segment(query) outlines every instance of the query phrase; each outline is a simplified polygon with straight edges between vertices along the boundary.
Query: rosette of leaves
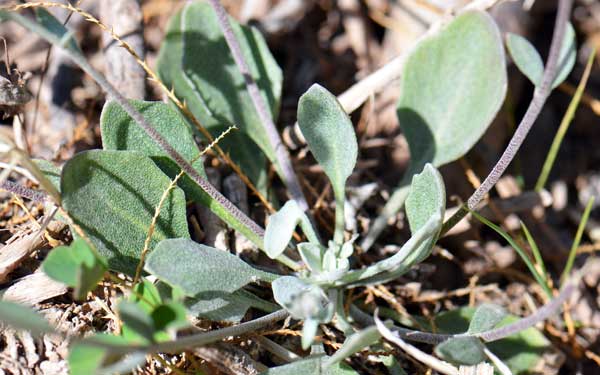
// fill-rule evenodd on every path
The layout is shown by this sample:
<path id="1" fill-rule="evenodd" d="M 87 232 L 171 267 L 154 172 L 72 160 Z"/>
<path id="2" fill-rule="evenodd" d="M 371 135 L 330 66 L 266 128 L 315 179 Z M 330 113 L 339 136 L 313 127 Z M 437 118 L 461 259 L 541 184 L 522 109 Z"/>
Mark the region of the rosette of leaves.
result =
<path id="1" fill-rule="evenodd" d="M 320 324 L 330 322 L 336 312 L 339 321 L 344 322 L 343 303 L 341 289 L 391 280 L 406 272 L 410 267 L 428 257 L 441 228 L 445 204 L 445 188 L 439 172 L 431 165 L 426 165 L 422 172 L 414 177 L 407 205 L 408 218 L 413 236 L 395 255 L 363 269 L 350 270 L 350 258 L 354 251 L 353 243 L 356 237 L 344 238 L 344 208 L 346 180 L 352 172 L 356 163 L 358 148 L 355 134 L 350 120 L 334 96 L 321 86 L 315 84 L 300 98 L 298 110 L 298 124 L 314 157 L 322 167 L 332 185 L 336 204 L 334 237 L 326 245 L 321 242 L 309 219 L 294 201 L 289 201 L 276 213 L 270 217 L 265 234 L 265 251 L 272 259 L 281 255 L 289 245 L 296 227 L 300 227 L 308 240 L 295 245 L 307 269 L 295 276 L 284 276 L 277 279 L 272 284 L 275 300 L 295 318 L 304 320 L 302 347 L 309 348 Z M 350 326 L 345 326 L 346 330 L 350 333 Z"/>

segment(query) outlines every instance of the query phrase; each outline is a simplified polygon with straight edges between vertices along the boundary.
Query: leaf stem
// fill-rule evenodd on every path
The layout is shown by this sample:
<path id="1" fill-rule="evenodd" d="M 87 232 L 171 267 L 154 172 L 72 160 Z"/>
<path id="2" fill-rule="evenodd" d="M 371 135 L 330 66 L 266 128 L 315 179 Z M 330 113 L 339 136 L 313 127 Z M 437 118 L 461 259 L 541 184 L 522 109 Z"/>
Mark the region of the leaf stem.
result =
<path id="1" fill-rule="evenodd" d="M 466 216 L 469 210 L 474 210 L 478 204 L 499 180 L 513 159 L 540 113 L 551 91 L 551 86 L 557 71 L 561 45 L 566 29 L 572 6 L 572 0 L 559 0 L 557 15 L 548 59 L 544 71 L 541 84 L 535 89 L 533 97 L 526 112 L 508 145 L 500 158 L 489 174 L 468 200 L 467 205 L 468 209 L 462 209 L 456 212 L 443 226 L 442 235 Z"/>
<path id="2" fill-rule="evenodd" d="M 252 75 L 248 64 L 243 54 L 240 46 L 231 26 L 228 14 L 222 5 L 219 0 L 208 0 L 217 15 L 217 20 L 226 41 L 236 64 L 244 79 L 246 87 L 257 113 L 267 134 L 270 143 L 274 150 L 278 166 L 281 172 L 281 176 L 289 190 L 292 199 L 295 199 L 304 212 L 308 210 L 308 204 L 302 190 L 297 176 L 294 171 L 289 153 L 283 144 L 264 99 Z"/>
<path id="3" fill-rule="evenodd" d="M 253 332 L 258 330 L 273 323 L 287 318 L 289 315 L 288 311 L 282 309 L 262 317 L 238 325 L 201 333 L 189 336 L 180 337 L 175 340 L 160 343 L 153 345 L 148 348 L 148 352 L 169 353 L 179 352 L 179 351 L 212 343 L 219 341 L 231 336 L 238 336 Z"/>
<path id="4" fill-rule="evenodd" d="M 345 197 L 343 193 L 335 193 L 335 199 L 336 203 L 335 212 L 335 224 L 334 237 L 333 239 L 335 244 L 340 246 L 337 253 L 341 250 L 341 246 L 344 242 L 345 220 L 344 208 L 345 202 Z"/>
<path id="5" fill-rule="evenodd" d="M 493 342 L 507 337 L 522 331 L 543 321 L 555 313 L 570 296 L 575 291 L 581 277 L 577 277 L 574 281 L 566 285 L 556 297 L 541 307 L 534 313 L 511 324 L 472 335 L 468 334 L 439 334 L 414 330 L 398 327 L 394 327 L 394 332 L 398 334 L 401 338 L 406 340 L 430 344 L 438 344 L 452 338 L 470 336 L 477 337 L 486 342 Z M 374 319 L 354 305 L 351 305 L 350 314 L 356 321 L 365 326 L 374 324 Z"/>
<path id="6" fill-rule="evenodd" d="M 31 189 L 19 184 L 7 180 L 0 182 L 0 189 L 6 190 L 19 196 L 24 197 L 33 201 L 37 203 L 43 203 L 47 200 L 47 196 L 44 192 Z"/>

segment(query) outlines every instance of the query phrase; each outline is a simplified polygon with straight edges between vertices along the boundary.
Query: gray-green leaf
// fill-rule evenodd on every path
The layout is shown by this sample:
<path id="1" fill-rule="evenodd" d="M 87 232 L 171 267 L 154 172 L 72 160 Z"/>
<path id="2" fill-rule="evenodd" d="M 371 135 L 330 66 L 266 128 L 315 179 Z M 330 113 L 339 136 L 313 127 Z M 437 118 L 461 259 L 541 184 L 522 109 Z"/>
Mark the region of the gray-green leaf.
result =
<path id="1" fill-rule="evenodd" d="M 207 3 L 191 2 L 184 9 L 173 16 L 169 24 L 165 40 L 162 44 L 157 64 L 159 75 L 168 87 L 173 87 L 177 96 L 186 102 L 194 115 L 215 138 L 230 125 L 237 125 L 243 131 L 231 134 L 220 145 L 224 151 L 230 153 L 232 158 L 261 190 L 265 189 L 266 177 L 266 160 L 261 150 L 275 163 L 274 153 L 272 149 L 245 88 L 244 79 L 236 66 L 218 25 L 213 11 Z M 282 73 L 269 51 L 263 38 L 256 29 L 239 25 L 235 20 L 231 20 L 232 27 L 236 35 L 254 78 L 274 118 L 278 115 L 282 83 Z"/>
<path id="2" fill-rule="evenodd" d="M 427 162 L 439 167 L 463 156 L 480 138 L 494 119 L 504 100 L 507 87 L 507 78 L 503 45 L 499 30 L 494 20 L 487 13 L 479 11 L 467 11 L 457 17 L 434 35 L 420 42 L 406 61 L 402 71 L 400 86 L 400 96 L 397 107 L 397 113 L 400 124 L 409 145 L 411 157 L 410 165 L 397 189 L 381 211 L 380 215 L 373 223 L 366 237 L 361 243 L 362 249 L 369 249 L 386 226 L 387 221 L 403 207 L 408 192 L 407 188 L 413 175 L 421 170 Z"/>
<path id="3" fill-rule="evenodd" d="M 430 164 L 426 164 L 423 170 L 420 174 L 414 176 L 406 203 L 406 212 L 412 234 L 414 234 L 424 226 L 431 217 L 437 214 L 441 218 L 439 224 L 441 230 L 446 204 L 446 195 L 444 182 L 440 173 Z M 426 258 L 430 253 L 432 247 L 437 239 L 439 233 L 424 242 L 410 257 L 412 264 L 419 262 Z"/>
<path id="4" fill-rule="evenodd" d="M 308 91 L 301 96 L 298 106 L 298 123 L 310 149 L 318 163 L 323 167 L 324 171 L 329 178 L 336 196 L 343 196 L 346 181 L 355 167 L 358 149 L 356 137 L 351 121 L 335 97 L 329 91 L 315 83 Z"/>
<path id="5" fill-rule="evenodd" d="M 341 348 L 336 351 L 332 356 L 325 361 L 324 366 L 327 368 L 336 364 L 367 347 L 376 343 L 382 337 L 377 327 L 375 326 L 371 326 L 354 333 L 345 340 Z"/>
<path id="6" fill-rule="evenodd" d="M 273 275 L 253 268 L 239 258 L 225 251 L 200 244 L 188 239 L 173 239 L 161 241 L 147 259 L 145 267 L 146 271 L 156 276 L 161 280 L 172 286 L 181 288 L 187 296 L 193 297 L 202 293 L 215 292 L 231 293 L 252 282 L 263 280 L 269 281 L 273 279 Z"/>
<path id="7" fill-rule="evenodd" d="M 282 366 L 271 368 L 261 374 L 264 375 L 286 375 L 309 374 L 334 375 L 354 375 L 358 373 L 347 365 L 342 363 L 335 364 L 328 368 L 323 368 L 322 364 L 328 360 L 328 357 L 321 355 L 287 364 Z"/>
<path id="8" fill-rule="evenodd" d="M 455 337 L 441 343 L 435 349 L 436 354 L 442 358 L 450 362 L 463 365 L 475 365 L 484 361 L 486 358 L 484 351 L 484 345 L 478 338 L 465 336 L 463 337 Z"/>
<path id="9" fill-rule="evenodd" d="M 515 64 L 522 73 L 537 87 L 541 84 L 544 68 L 542 59 L 535 47 L 525 38 L 519 35 L 507 32 L 506 41 L 507 48 Z M 557 71 L 556 76 L 552 84 L 552 89 L 561 84 L 567 77 L 571 71 L 576 61 L 576 36 L 573 26 L 568 22 L 562 43 L 560 53 L 557 64 Z"/>
<path id="10" fill-rule="evenodd" d="M 78 154 L 66 163 L 61 176 L 61 189 L 64 207 L 75 223 L 79 225 L 88 236 L 101 255 L 107 258 L 110 269 L 127 273 L 132 275 L 135 271 L 156 208 L 163 193 L 170 184 L 170 180 L 153 162 L 150 158 L 135 152 L 125 151 L 108 151 L 92 150 Z M 151 242 L 151 248 L 163 239 L 177 237 L 189 237 L 186 216 L 185 200 L 183 192 L 177 186 L 168 196 L 159 216 Z"/>
<path id="11" fill-rule="evenodd" d="M 298 206 L 297 202 L 292 200 L 287 202 L 278 212 L 270 216 L 268 224 L 265 231 L 264 241 L 265 251 L 270 258 L 274 259 L 281 255 L 288 245 L 293 235 L 296 226 L 300 224 L 308 238 L 313 242 L 318 242 L 316 235 L 308 218 L 302 209 Z"/>
<path id="12" fill-rule="evenodd" d="M 318 286 L 310 284 L 296 277 L 290 276 L 282 276 L 275 280 L 272 284 L 274 298 L 276 302 L 290 312 L 291 316 L 297 319 L 312 319 L 322 323 L 327 323 L 332 319 L 334 310 L 334 305 L 325 294 Z"/>
<path id="13" fill-rule="evenodd" d="M 175 162 L 170 160 L 167 153 L 153 141 L 141 127 L 114 101 L 108 101 L 104 106 L 100 119 L 102 141 L 104 150 L 120 150 L 137 151 L 152 158 L 164 171 L 179 172 Z M 193 136 L 192 130 L 183 119 L 179 113 L 166 103 L 135 100 L 130 100 L 131 105 L 141 113 L 147 120 L 172 147 L 189 162 L 195 161 L 191 165 L 199 172 L 201 176 L 205 176 L 203 162 L 199 157 L 200 153 Z M 202 190 L 191 182 L 188 183 Z"/>
<path id="14" fill-rule="evenodd" d="M 475 312 L 469 326 L 467 333 L 471 334 L 475 334 L 483 332 L 492 329 L 505 318 L 507 314 L 505 310 L 500 306 L 492 304 L 486 303 L 479 306 Z"/>
<path id="15" fill-rule="evenodd" d="M 478 140 L 490 124 L 503 103 L 507 86 L 507 81 L 503 47 L 498 27 L 489 14 L 478 11 L 469 11 L 460 15 L 434 36 L 421 42 L 406 61 L 401 78 L 400 87 L 401 94 L 397 107 L 398 118 L 410 147 L 412 171 L 421 170 L 424 164 L 430 162 L 435 166 L 440 166 L 455 160 L 465 154 Z"/>

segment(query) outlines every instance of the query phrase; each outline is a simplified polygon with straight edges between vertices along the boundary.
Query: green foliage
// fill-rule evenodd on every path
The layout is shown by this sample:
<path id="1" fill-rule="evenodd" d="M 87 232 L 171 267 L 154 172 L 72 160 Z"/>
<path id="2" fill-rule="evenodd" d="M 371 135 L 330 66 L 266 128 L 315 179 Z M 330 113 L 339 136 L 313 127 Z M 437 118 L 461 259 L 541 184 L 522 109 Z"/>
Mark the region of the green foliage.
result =
<path id="1" fill-rule="evenodd" d="M 45 319 L 28 307 L 15 303 L 7 301 L 0 301 L 0 322 L 8 325 L 15 329 L 25 330 L 34 335 L 40 335 L 54 332 L 54 330 Z"/>
<path id="2" fill-rule="evenodd" d="M 341 348 L 336 351 L 323 365 L 327 368 L 339 363 L 345 359 L 371 345 L 375 344 L 380 340 L 381 336 L 376 326 L 370 326 L 353 334 L 346 338 Z"/>
<path id="3" fill-rule="evenodd" d="M 194 297 L 186 299 L 185 303 L 190 313 L 196 316 L 215 321 L 238 322 L 243 318 L 249 308 L 253 307 L 263 311 L 272 312 L 278 310 L 279 306 L 261 299 L 244 289 L 240 289 L 232 293 L 216 292 L 211 292 L 203 293 Z"/>
<path id="4" fill-rule="evenodd" d="M 187 313 L 186 307 L 179 302 L 163 299 L 155 285 L 146 279 L 142 279 L 142 281 L 133 288 L 133 292 L 129 298 L 120 302 L 118 306 L 119 315 L 123 323 L 121 335 L 130 343 L 149 344 L 173 339 L 173 334 L 176 329 L 189 325 L 186 317 Z"/>
<path id="5" fill-rule="evenodd" d="M 245 87 L 243 77 L 235 64 L 212 9 L 207 3 L 191 2 L 172 18 L 157 63 L 159 75 L 168 86 L 173 87 L 177 96 L 186 102 L 197 119 L 216 137 L 230 125 L 237 125 L 244 132 L 229 136 L 219 145 L 237 161 L 257 186 L 264 188 L 266 180 L 265 162 L 260 150 L 276 165 L 275 155 Z M 232 19 L 231 24 L 256 82 L 274 119 L 278 114 L 282 83 L 282 73 L 269 51 L 263 38 L 256 29 L 240 25 Z"/>
<path id="6" fill-rule="evenodd" d="M 136 151 L 152 158 L 163 171 L 173 178 L 179 170 L 174 161 L 169 158 L 166 152 L 157 145 L 115 101 L 109 101 L 104 106 L 100 119 L 103 148 L 107 150 L 119 150 Z M 203 161 L 199 158 L 200 152 L 196 143 L 191 129 L 177 112 L 170 105 L 160 102 L 154 102 L 131 100 L 130 102 L 168 142 L 180 154 L 196 169 L 201 176 L 205 176 Z M 202 190 L 193 182 L 189 181 L 181 185 L 193 200 L 198 194 L 202 194 Z"/>
<path id="7" fill-rule="evenodd" d="M 131 365 L 119 368 L 120 372 L 110 365 L 121 359 L 123 355 L 111 353 L 111 347 L 116 348 L 127 348 L 130 344 L 124 337 L 105 334 L 96 334 L 85 339 L 76 342 L 70 346 L 69 351 L 68 362 L 70 374 L 75 375 L 93 375 L 123 373 L 128 372 L 145 361 L 145 354 L 132 354 L 133 362 L 127 362 Z"/>
<path id="8" fill-rule="evenodd" d="M 411 266 L 421 261 L 428 256 L 435 242 L 443 224 L 443 217 L 445 210 L 445 188 L 440 173 L 428 163 L 421 174 L 415 176 L 408 200 L 407 212 L 413 235 L 401 248 L 396 254 L 360 270 L 348 272 L 340 278 L 341 282 L 347 284 L 369 284 L 387 281 L 398 277 L 409 270 Z"/>
<path id="9" fill-rule="evenodd" d="M 546 281 L 546 276 L 541 274 L 532 262 L 529 256 L 523 248 L 505 231 L 497 225 L 475 212 L 473 211 L 472 213 L 474 217 L 480 221 L 493 230 L 501 236 L 512 246 L 523 261 L 532 275 L 538 283 L 544 290 L 549 297 L 552 297 L 552 293 Z"/>
<path id="10" fill-rule="evenodd" d="M 458 337 L 452 338 L 436 346 L 435 351 L 438 356 L 450 362 L 463 365 L 475 365 L 484 361 L 486 358 L 484 351 L 484 345 L 478 338 L 470 336 Z"/>
<path id="11" fill-rule="evenodd" d="M 424 164 L 429 162 L 436 166 L 440 166 L 457 159 L 466 153 L 478 140 L 490 124 L 503 103 L 507 82 L 503 48 L 499 31 L 494 21 L 486 12 L 470 11 L 461 14 L 435 35 L 419 43 L 405 63 L 400 84 L 401 95 L 397 105 L 397 112 L 400 123 L 409 144 L 411 155 L 411 171 L 421 170 Z"/>
<path id="12" fill-rule="evenodd" d="M 542 59 L 535 47 L 524 37 L 511 33 L 507 33 L 506 44 L 509 52 L 515 64 L 524 75 L 537 87 L 541 84 L 544 68 Z M 561 48 L 557 64 L 557 71 L 556 76 L 552 83 L 552 88 L 559 86 L 568 76 L 574 66 L 576 59 L 576 37 L 574 27 L 568 22 Z"/>
<path id="13" fill-rule="evenodd" d="M 85 298 L 88 292 L 94 289 L 107 270 L 106 260 L 101 257 L 94 251 L 90 247 L 84 239 L 76 239 L 70 246 L 60 246 L 52 250 L 43 263 L 43 270 L 49 277 L 66 285 L 74 288 L 74 298 L 80 300 Z"/>
<path id="14" fill-rule="evenodd" d="M 261 281 L 270 281 L 274 279 L 274 275 L 253 268 L 239 258 L 227 252 L 196 243 L 188 239 L 171 239 L 160 242 L 147 259 L 145 269 L 150 273 L 172 286 L 180 288 L 188 296 L 193 297 L 212 292 L 231 293 L 252 282 Z"/>
<path id="15" fill-rule="evenodd" d="M 481 304 L 475 311 L 471 320 L 468 328 L 467 333 L 471 334 L 475 334 L 490 330 L 493 328 L 505 318 L 507 314 L 505 310 L 501 307 L 497 305 L 491 304 Z"/>
<path id="16" fill-rule="evenodd" d="M 530 327 L 516 334 L 494 342 L 486 343 L 486 347 L 497 356 L 508 366 L 515 375 L 528 373 L 542 360 L 542 356 L 545 351 L 549 350 L 551 344 L 538 329 L 534 327 Z M 458 334 L 468 331 L 474 316 L 476 309 L 469 307 L 465 307 L 442 313 L 435 317 L 435 325 L 441 333 Z M 508 315 L 495 327 L 501 327 L 513 323 L 520 318 L 512 315 Z"/>
<path id="17" fill-rule="evenodd" d="M 63 206 L 75 223 L 81 227 L 102 256 L 106 257 L 110 269 L 133 275 L 139 260 L 153 215 L 163 193 L 170 184 L 169 178 L 163 174 L 150 158 L 135 152 L 125 151 L 104 151 L 94 150 L 80 153 L 67 162 L 63 168 L 61 183 Z M 161 212 L 151 242 L 151 248 L 163 239 L 177 237 L 188 237 L 184 194 L 178 187 L 170 192 Z"/>
<path id="18" fill-rule="evenodd" d="M 323 364 L 328 360 L 328 356 L 316 356 L 311 358 L 305 359 L 281 366 L 268 369 L 268 370 L 262 373 L 262 375 L 286 375 L 309 374 L 334 375 L 353 375 L 358 373 L 348 366 L 344 364 L 335 364 L 327 368 L 323 368 Z"/>
<path id="19" fill-rule="evenodd" d="M 422 172 L 414 176 L 412 182 L 410 192 L 407 198 L 406 205 L 406 212 L 410 228 L 413 235 L 423 228 L 432 217 L 440 217 L 439 228 L 441 231 L 446 205 L 446 195 L 444 182 L 440 173 L 430 164 L 426 164 Z M 430 253 L 437 239 L 439 231 L 422 243 L 417 251 L 413 252 L 410 256 L 412 265 L 426 258 Z"/>
<path id="20" fill-rule="evenodd" d="M 301 96 L 298 105 L 298 124 L 313 155 L 330 180 L 336 196 L 343 196 L 346 181 L 354 169 L 357 159 L 358 147 L 355 133 L 350 119 L 334 96 L 318 84 L 314 84 L 308 91 Z"/>
<path id="21" fill-rule="evenodd" d="M 295 201 L 288 201 L 278 212 L 270 216 L 269 222 L 266 228 L 264 239 L 265 249 L 266 253 L 270 258 L 275 259 L 283 253 L 288 245 L 293 235 L 295 229 L 297 225 L 301 226 L 304 232 L 312 243 L 319 243 L 317 236 L 307 216 L 298 205 Z"/>
<path id="22" fill-rule="evenodd" d="M 397 115 L 410 149 L 411 158 L 409 166 L 399 186 L 390 198 L 373 224 L 360 246 L 368 250 L 386 226 L 388 219 L 396 214 L 403 206 L 408 193 L 407 187 L 413 175 L 421 170 L 425 164 L 430 163 L 438 167 L 458 159 L 471 149 L 484 133 L 493 120 L 503 103 L 507 87 L 507 80 L 504 51 L 498 27 L 492 18 L 486 13 L 478 11 L 468 11 L 460 15 L 435 34 L 419 43 L 407 59 L 403 68 L 400 85 L 400 96 L 397 106 Z"/>
<path id="23" fill-rule="evenodd" d="M 276 302 L 290 312 L 291 316 L 295 318 L 304 320 L 302 336 L 302 348 L 307 349 L 312 343 L 318 327 L 319 323 L 329 323 L 333 317 L 335 310 L 335 299 L 331 299 L 320 287 L 307 282 L 299 278 L 291 276 L 284 276 L 275 280 L 272 284 L 274 298 Z"/>

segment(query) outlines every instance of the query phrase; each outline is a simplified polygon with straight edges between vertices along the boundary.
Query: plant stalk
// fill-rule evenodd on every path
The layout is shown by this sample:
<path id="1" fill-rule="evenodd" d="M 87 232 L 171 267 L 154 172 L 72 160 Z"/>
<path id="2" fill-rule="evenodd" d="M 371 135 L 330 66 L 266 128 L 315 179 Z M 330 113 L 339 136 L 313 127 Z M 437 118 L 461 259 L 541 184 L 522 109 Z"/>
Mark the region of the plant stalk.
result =
<path id="1" fill-rule="evenodd" d="M 475 210 L 479 203 L 495 185 L 507 168 L 515 156 L 541 111 L 551 91 L 552 84 L 556 76 L 561 46 L 564 36 L 571 11 L 573 0 L 559 0 L 557 15 L 548 59 L 544 71 L 541 84 L 535 89 L 533 97 L 526 112 L 504 152 L 501 157 L 483 182 L 469 198 L 467 204 L 468 210 L 462 209 L 456 212 L 444 225 L 442 233 L 443 234 L 465 217 L 469 210 Z"/>
<path id="2" fill-rule="evenodd" d="M 266 103 L 252 75 L 248 64 L 243 54 L 240 46 L 231 26 L 228 14 L 222 5 L 219 0 L 210 0 L 208 1 L 216 13 L 218 22 L 236 64 L 241 73 L 244 78 L 247 90 L 258 115 L 267 134 L 270 143 L 274 150 L 281 176 L 290 193 L 291 197 L 297 202 L 303 211 L 308 211 L 308 204 L 302 190 L 297 176 L 294 171 L 290 156 L 286 148 L 282 142 Z"/>

